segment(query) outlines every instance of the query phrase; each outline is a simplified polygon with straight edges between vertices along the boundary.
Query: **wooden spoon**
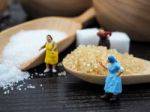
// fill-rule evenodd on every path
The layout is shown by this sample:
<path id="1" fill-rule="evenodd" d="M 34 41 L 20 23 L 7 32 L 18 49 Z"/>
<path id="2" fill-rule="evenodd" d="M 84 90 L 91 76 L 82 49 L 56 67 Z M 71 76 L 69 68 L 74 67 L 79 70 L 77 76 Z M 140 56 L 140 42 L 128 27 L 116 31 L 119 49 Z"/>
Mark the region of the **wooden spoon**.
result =
<path id="1" fill-rule="evenodd" d="M 123 84 L 127 85 L 131 84 L 146 83 L 150 82 L 150 61 L 144 60 L 145 59 L 136 58 L 137 61 L 143 61 L 143 63 L 145 63 L 147 65 L 144 71 L 139 73 L 134 74 L 122 75 L 121 77 L 123 81 Z M 63 60 L 63 65 L 67 72 L 68 72 L 72 75 L 74 75 L 74 76 L 79 78 L 85 81 L 96 84 L 104 84 L 104 80 L 106 77 L 106 75 L 97 75 L 93 74 L 83 73 L 79 71 L 74 71 L 76 70 L 71 69 L 65 65 L 64 61 Z"/>
<path id="2" fill-rule="evenodd" d="M 12 35 L 13 35 L 18 32 L 22 30 L 34 30 L 43 29 L 56 30 L 65 32 L 68 34 L 66 38 L 58 42 L 58 48 L 59 52 L 63 51 L 66 48 L 75 40 L 75 34 L 77 30 L 81 29 L 84 23 L 88 21 L 94 17 L 95 17 L 95 12 L 93 8 L 91 8 L 89 9 L 81 15 L 77 17 L 72 18 L 56 17 L 47 17 L 39 19 L 37 19 L 21 24 L 3 31 L 0 34 L 0 61 L 1 63 L 3 52 L 3 50 L 9 41 Z M 23 70 L 27 70 L 32 68 L 38 65 L 43 63 L 44 62 L 44 58 L 45 52 L 44 50 L 41 54 L 26 62 L 19 66 Z"/>

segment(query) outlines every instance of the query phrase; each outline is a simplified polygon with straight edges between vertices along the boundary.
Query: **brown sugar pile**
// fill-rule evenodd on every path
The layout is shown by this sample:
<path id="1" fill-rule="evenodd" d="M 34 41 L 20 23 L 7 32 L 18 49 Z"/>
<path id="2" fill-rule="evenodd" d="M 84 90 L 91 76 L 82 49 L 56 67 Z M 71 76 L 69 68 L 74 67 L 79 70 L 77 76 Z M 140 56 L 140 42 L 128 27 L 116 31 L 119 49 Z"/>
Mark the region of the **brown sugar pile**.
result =
<path id="1" fill-rule="evenodd" d="M 125 70 L 122 75 L 128 75 L 140 72 L 144 70 L 145 70 L 146 64 L 142 61 L 144 60 L 138 60 L 131 55 L 124 53 L 126 54 L 122 54 L 118 52 L 114 49 L 110 49 L 109 51 L 106 47 L 98 46 L 94 46 L 90 45 L 86 46 L 84 45 L 80 45 L 78 48 L 69 54 L 64 58 L 63 62 L 66 67 L 71 69 L 77 71 L 84 73 L 88 73 L 98 75 L 107 75 L 107 73 L 108 71 L 101 66 L 100 62 L 107 64 L 107 59 L 109 55 L 113 55 L 120 63 L 124 68 Z"/>

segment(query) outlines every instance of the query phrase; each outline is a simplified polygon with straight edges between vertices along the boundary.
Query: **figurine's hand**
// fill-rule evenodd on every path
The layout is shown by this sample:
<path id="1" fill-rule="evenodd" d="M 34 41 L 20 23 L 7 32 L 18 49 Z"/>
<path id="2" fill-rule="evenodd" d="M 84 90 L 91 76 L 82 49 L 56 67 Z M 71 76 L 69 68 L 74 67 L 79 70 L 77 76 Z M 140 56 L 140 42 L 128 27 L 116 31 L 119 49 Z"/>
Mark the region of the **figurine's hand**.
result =
<path id="1" fill-rule="evenodd" d="M 104 66 L 106 65 L 102 62 L 99 63 L 103 66 Z"/>
<path id="2" fill-rule="evenodd" d="M 52 50 L 52 53 L 54 53 L 54 50 Z"/>
<path id="3" fill-rule="evenodd" d="M 120 72 L 116 75 L 119 77 L 120 77 L 120 75 L 124 72 Z"/>
<path id="4" fill-rule="evenodd" d="M 122 67 L 121 66 L 119 73 L 118 71 L 118 76 L 119 76 L 124 72 L 124 68 Z"/>
<path id="5" fill-rule="evenodd" d="M 108 69 L 106 65 L 102 62 L 100 62 L 101 66 L 105 68 L 106 69 Z"/>
<path id="6" fill-rule="evenodd" d="M 43 49 L 41 48 L 38 50 L 41 51 Z"/>

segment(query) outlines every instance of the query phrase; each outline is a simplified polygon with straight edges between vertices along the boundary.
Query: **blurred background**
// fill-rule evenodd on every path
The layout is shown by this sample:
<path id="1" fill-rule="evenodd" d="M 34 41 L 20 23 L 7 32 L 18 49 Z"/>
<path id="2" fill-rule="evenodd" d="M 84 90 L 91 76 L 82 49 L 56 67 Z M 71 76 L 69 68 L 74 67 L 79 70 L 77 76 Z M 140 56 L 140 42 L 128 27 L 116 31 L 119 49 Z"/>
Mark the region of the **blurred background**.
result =
<path id="1" fill-rule="evenodd" d="M 89 8 L 93 6 L 96 12 L 96 16 L 97 22 L 96 24 L 99 24 L 104 28 L 108 30 L 115 31 L 120 31 L 128 33 L 128 34 L 132 40 L 141 41 L 150 41 L 150 10 L 150 4 L 149 0 L 124 0 L 126 1 L 120 0 L 89 0 L 37 0 L 0 0 L 0 30 L 3 30 L 7 28 L 18 24 L 23 22 L 37 18 L 48 16 L 57 16 L 72 17 L 80 15 L 82 13 Z M 100 25 L 95 25 L 98 26 Z"/>
<path id="2" fill-rule="evenodd" d="M 130 37 L 132 39 L 130 48 L 130 52 L 135 56 L 145 59 L 150 60 L 150 43 L 150 4 L 149 0 L 0 0 L 0 32 L 6 29 L 19 24 L 38 18 L 49 16 L 57 16 L 72 17 L 77 16 L 84 12 L 87 9 L 93 6 L 96 12 L 96 18 L 85 28 L 98 27 L 102 27 L 110 31 L 121 31 L 127 33 Z M 17 112 L 12 110 L 18 110 L 18 112 L 35 111 L 38 112 L 49 110 L 53 111 L 55 109 L 59 111 L 59 112 L 66 108 L 67 111 L 78 110 L 82 111 L 89 110 L 87 111 L 94 110 L 100 111 L 98 110 L 109 111 L 121 111 L 125 112 L 129 110 L 139 112 L 148 110 L 150 106 L 150 88 L 149 84 L 146 84 L 127 86 L 124 87 L 124 92 L 122 96 L 122 102 L 113 105 L 99 100 L 99 96 L 103 90 L 102 91 L 102 87 L 86 83 L 78 79 L 71 76 L 72 75 L 67 75 L 67 77 L 63 77 L 51 76 L 45 78 L 37 77 L 30 81 L 26 84 L 32 83 L 35 85 L 43 84 L 45 88 L 44 92 L 39 88 L 34 89 L 30 91 L 16 92 L 16 90 L 13 94 L 4 96 L 2 91 L 0 96 L 1 100 L 0 107 L 0 112 L 8 112 L 9 109 L 12 112 Z M 66 54 L 75 49 L 75 41 L 72 45 L 59 55 L 62 60 Z M 42 65 L 28 72 L 33 74 L 37 72 L 42 73 L 45 66 L 46 65 Z M 58 71 L 64 71 L 63 67 L 58 67 Z"/>
<path id="3" fill-rule="evenodd" d="M 37 18 L 48 16 L 60 16 L 71 17 L 76 16 L 80 14 L 93 5 L 91 0 L 71 0 L 67 1 L 57 0 L 0 0 L 0 30 L 3 30 L 11 26 L 13 26 L 23 22 Z"/>

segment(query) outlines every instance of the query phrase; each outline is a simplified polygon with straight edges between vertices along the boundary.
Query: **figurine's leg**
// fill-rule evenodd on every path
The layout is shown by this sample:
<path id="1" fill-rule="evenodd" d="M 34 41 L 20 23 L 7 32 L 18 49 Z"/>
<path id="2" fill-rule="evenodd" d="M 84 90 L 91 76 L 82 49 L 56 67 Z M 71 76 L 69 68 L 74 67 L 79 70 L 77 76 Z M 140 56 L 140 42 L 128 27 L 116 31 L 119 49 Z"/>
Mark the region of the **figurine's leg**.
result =
<path id="1" fill-rule="evenodd" d="M 112 94 L 110 93 L 105 93 L 105 94 L 101 96 L 101 99 L 107 100 L 107 99 L 111 98 Z"/>
<path id="2" fill-rule="evenodd" d="M 56 67 L 56 65 L 52 65 L 52 72 L 55 72 L 53 73 L 57 72 Z"/>
<path id="3" fill-rule="evenodd" d="M 44 71 L 45 73 L 50 71 L 49 64 L 46 64 L 46 69 Z"/>
<path id="4" fill-rule="evenodd" d="M 110 98 L 110 100 L 111 102 L 119 100 L 119 95 L 117 94 L 113 94 L 112 98 Z"/>

